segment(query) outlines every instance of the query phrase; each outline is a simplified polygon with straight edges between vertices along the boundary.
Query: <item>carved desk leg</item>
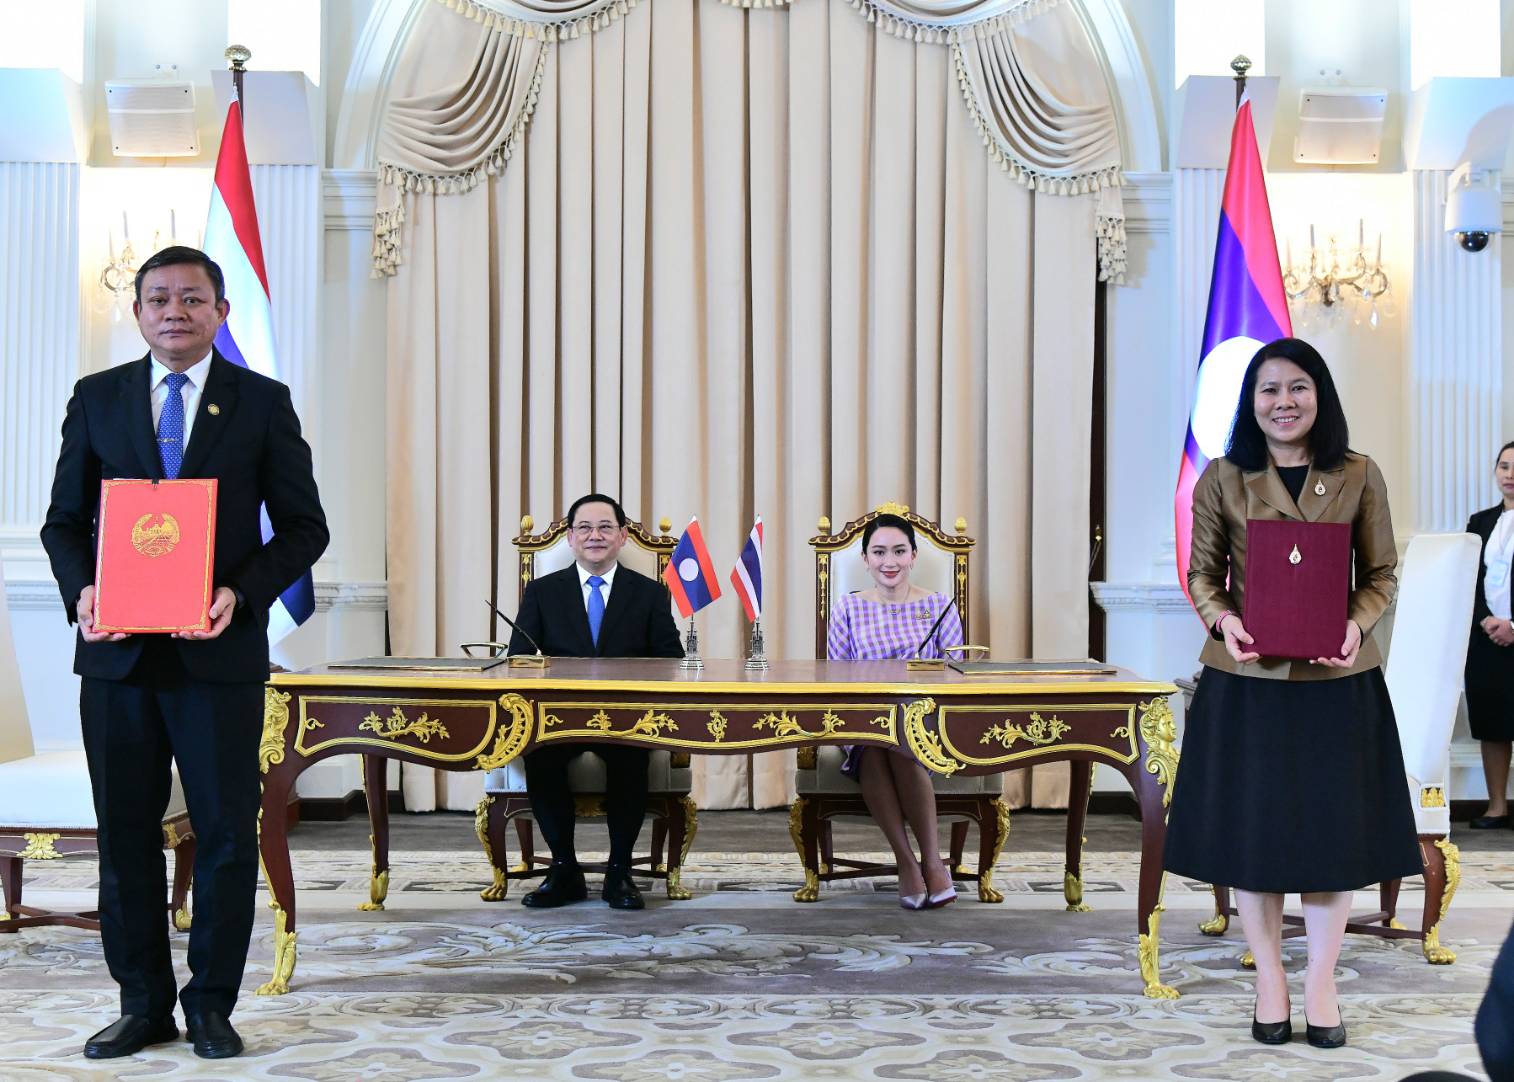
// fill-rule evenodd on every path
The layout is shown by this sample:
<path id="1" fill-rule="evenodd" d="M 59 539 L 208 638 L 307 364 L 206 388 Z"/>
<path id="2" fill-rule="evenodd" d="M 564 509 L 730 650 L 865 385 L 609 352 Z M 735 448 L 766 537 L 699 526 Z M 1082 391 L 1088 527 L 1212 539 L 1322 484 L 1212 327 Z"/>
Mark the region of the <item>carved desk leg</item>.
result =
<path id="1" fill-rule="evenodd" d="M 1127 772 L 1138 799 L 1142 820 L 1142 849 L 1138 896 L 1139 916 L 1139 961 L 1147 997 L 1169 999 L 1179 997 L 1176 989 L 1160 982 L 1158 955 L 1162 889 L 1164 881 L 1163 857 L 1167 812 L 1179 756 L 1175 748 L 1175 723 L 1165 697 L 1140 704 L 1139 743 L 1142 757 Z"/>
<path id="2" fill-rule="evenodd" d="M 289 730 L 289 703 L 292 696 L 268 686 L 265 690 L 265 716 L 263 737 L 259 748 L 260 768 L 264 774 L 262 798 L 259 814 L 259 842 L 261 863 L 270 894 L 270 906 L 275 912 L 274 954 L 271 979 L 257 989 L 258 996 L 287 994 L 296 959 L 295 897 L 287 834 L 287 804 L 298 770 L 296 763 L 285 758 L 294 735 Z"/>
<path id="3" fill-rule="evenodd" d="M 679 815 L 673 819 L 668 835 L 668 859 L 677 863 L 670 865 L 666 881 L 666 896 L 671 900 L 690 900 L 693 894 L 681 884 L 681 874 L 697 830 L 697 805 L 690 797 L 684 796 L 679 800 Z"/>
<path id="4" fill-rule="evenodd" d="M 363 781 L 371 829 L 372 865 L 369 901 L 359 905 L 359 909 L 365 911 L 382 911 L 386 900 L 390 874 L 389 855 L 389 827 L 387 797 L 387 761 L 382 755 L 364 754 L 361 758 Z"/>
<path id="5" fill-rule="evenodd" d="M 1215 913 L 1213 917 L 1199 924 L 1199 930 L 1202 934 L 1210 936 L 1222 936 L 1228 930 L 1229 888 L 1222 885 L 1214 885 L 1212 889 L 1215 907 Z"/>
<path id="6" fill-rule="evenodd" d="M 1455 963 L 1456 954 L 1439 943 L 1440 926 L 1446 916 L 1460 880 L 1459 849 L 1445 837 L 1434 835 L 1421 835 L 1419 841 L 1424 868 L 1425 896 L 1423 923 L 1424 936 L 1423 947 L 1424 956 L 1429 963 L 1440 965 Z"/>
<path id="7" fill-rule="evenodd" d="M 1003 893 L 993 886 L 993 878 L 995 867 L 1010 832 L 1010 811 L 1008 805 L 1001 799 L 996 798 L 988 802 L 993 817 L 992 822 L 984 822 L 980 827 L 980 844 L 978 894 L 981 903 L 1002 903 L 1004 899 Z"/>
<path id="8" fill-rule="evenodd" d="M 1070 763 L 1071 771 L 1071 787 L 1069 799 L 1066 844 L 1066 865 L 1064 879 L 1064 894 L 1068 912 L 1088 912 L 1092 908 L 1085 903 L 1081 859 L 1086 839 L 1083 835 L 1091 792 L 1094 764 L 1087 760 L 1075 760 Z"/>

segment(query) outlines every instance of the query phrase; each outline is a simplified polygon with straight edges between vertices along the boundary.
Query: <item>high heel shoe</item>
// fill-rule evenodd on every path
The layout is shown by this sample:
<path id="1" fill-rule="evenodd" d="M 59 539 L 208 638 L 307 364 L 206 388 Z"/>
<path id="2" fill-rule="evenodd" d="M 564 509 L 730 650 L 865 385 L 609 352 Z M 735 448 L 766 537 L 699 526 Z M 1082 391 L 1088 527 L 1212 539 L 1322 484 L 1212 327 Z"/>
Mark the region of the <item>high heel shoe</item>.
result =
<path id="1" fill-rule="evenodd" d="M 1279 1045 L 1289 1043 L 1292 1037 L 1291 1022 L 1290 1017 L 1278 1022 L 1261 1023 L 1257 1020 L 1254 1007 L 1252 1028 L 1251 1032 L 1254 1040 L 1267 1045 Z"/>
<path id="2" fill-rule="evenodd" d="M 915 893 L 917 894 L 904 895 L 900 895 L 899 903 L 902 908 L 909 910 L 920 910 L 927 907 L 927 896 L 925 892 Z"/>
<path id="3" fill-rule="evenodd" d="M 947 905 L 957 900 L 957 891 L 953 885 L 944 891 L 929 896 L 925 903 L 924 908 L 933 909 Z"/>
<path id="4" fill-rule="evenodd" d="M 1347 1042 L 1343 1016 L 1339 1023 L 1332 1027 L 1316 1026 L 1309 1022 L 1306 1013 L 1306 1037 L 1308 1044 L 1316 1048 L 1329 1049 L 1343 1047 Z"/>

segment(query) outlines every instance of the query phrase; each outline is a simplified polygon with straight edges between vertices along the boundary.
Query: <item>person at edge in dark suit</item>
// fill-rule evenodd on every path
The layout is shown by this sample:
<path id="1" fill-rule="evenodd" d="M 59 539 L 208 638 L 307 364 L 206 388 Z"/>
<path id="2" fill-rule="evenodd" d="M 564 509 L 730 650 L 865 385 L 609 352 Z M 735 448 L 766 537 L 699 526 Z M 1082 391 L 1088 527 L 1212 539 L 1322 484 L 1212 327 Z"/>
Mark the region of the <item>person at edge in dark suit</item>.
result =
<path id="1" fill-rule="evenodd" d="M 1317 351 L 1303 340 L 1283 337 L 1258 349 L 1245 370 L 1226 454 L 1210 461 L 1194 488 L 1188 591 L 1211 636 L 1201 652 L 1203 668 L 1188 716 L 1166 838 L 1165 868 L 1190 880 L 1232 886 L 1258 981 L 1251 1036 L 1267 1045 L 1291 1040 L 1290 1003 L 1280 949 L 1284 894 L 1300 894 L 1307 937 L 1304 1014 L 1309 1045 L 1332 1049 L 1347 1043 L 1334 978 L 1354 890 L 1370 884 L 1419 875 L 1423 869 L 1397 728 L 1372 630 L 1396 593 L 1397 556 L 1385 482 L 1374 461 L 1349 449 L 1347 421 L 1329 370 Z M 1261 656 L 1243 622 L 1248 581 L 1247 524 L 1251 520 L 1350 523 L 1355 577 L 1334 657 L 1297 660 Z"/>
<path id="2" fill-rule="evenodd" d="M 1502 501 L 1471 516 L 1466 529 L 1482 538 L 1482 552 L 1478 567 L 1471 632 L 1465 670 L 1465 689 L 1471 734 L 1480 744 L 1488 795 L 1488 806 L 1484 814 L 1471 820 L 1472 829 L 1502 828 L 1511 825 L 1507 796 L 1511 756 L 1514 752 L 1514 626 L 1511 622 L 1511 565 L 1514 561 L 1514 442 L 1504 444 L 1496 459 L 1494 472 Z"/>
<path id="3" fill-rule="evenodd" d="M 560 657 L 680 658 L 684 656 L 664 586 L 617 563 L 628 536 L 626 515 L 616 500 L 596 493 L 578 498 L 568 510 L 568 538 L 576 563 L 526 585 L 510 644 L 510 654 L 541 652 Z M 548 908 L 585 900 L 588 892 L 574 849 L 574 801 L 568 778 L 569 763 L 578 755 L 592 752 L 604 761 L 607 776 L 605 807 L 609 837 L 609 861 L 600 896 L 614 909 L 642 909 L 645 903 L 630 874 L 633 848 L 644 821 L 647 797 L 649 750 L 605 743 L 590 745 L 559 745 L 540 748 L 523 756 L 528 792 L 535 820 L 554 858 L 540 886 L 521 900 L 527 907 Z"/>
<path id="4" fill-rule="evenodd" d="M 100 938 L 110 973 L 121 989 L 121 1018 L 86 1041 L 84 1056 L 111 1059 L 178 1038 L 173 1007 L 178 996 L 195 1053 L 208 1059 L 236 1056 L 244 1045 L 229 1021 L 241 983 L 254 915 L 260 790 L 257 753 L 269 665 L 267 613 L 277 596 L 312 566 L 330 541 L 311 462 L 287 386 L 227 361 L 211 345 L 229 311 L 221 269 L 200 250 L 175 245 L 151 256 L 136 273 L 134 313 L 150 351 L 144 358 L 78 380 L 66 410 L 51 500 L 41 534 L 68 618 L 78 624 L 74 670 L 81 676 L 80 722 L 98 822 Z M 218 484 L 210 630 L 167 636 L 96 632 L 94 624 L 96 525 L 102 478 L 217 478 Z M 194 872 L 195 915 L 187 949 L 191 979 L 177 990 L 165 914 L 166 881 L 160 822 L 171 793 L 171 761 L 176 762 L 197 844 Z M 273 539 L 263 542 L 259 509 L 266 506 Z"/>

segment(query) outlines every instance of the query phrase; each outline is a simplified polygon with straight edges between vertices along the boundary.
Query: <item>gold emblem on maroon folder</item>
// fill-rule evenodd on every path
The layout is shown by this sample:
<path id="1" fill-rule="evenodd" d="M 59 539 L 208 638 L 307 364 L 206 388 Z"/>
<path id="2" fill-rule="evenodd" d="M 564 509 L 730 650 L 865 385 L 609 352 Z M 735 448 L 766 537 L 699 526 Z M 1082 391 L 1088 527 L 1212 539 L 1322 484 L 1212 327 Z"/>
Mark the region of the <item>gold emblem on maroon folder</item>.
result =
<path id="1" fill-rule="evenodd" d="M 1293 565 L 1297 565 L 1303 560 L 1296 543 L 1292 549 L 1288 557 L 1288 562 Z"/>
<path id="2" fill-rule="evenodd" d="M 179 542 L 180 532 L 178 524 L 172 515 L 164 514 L 148 514 L 140 517 L 133 526 L 131 537 L 132 543 L 136 551 L 145 556 L 152 558 L 163 556 L 172 551 Z"/>

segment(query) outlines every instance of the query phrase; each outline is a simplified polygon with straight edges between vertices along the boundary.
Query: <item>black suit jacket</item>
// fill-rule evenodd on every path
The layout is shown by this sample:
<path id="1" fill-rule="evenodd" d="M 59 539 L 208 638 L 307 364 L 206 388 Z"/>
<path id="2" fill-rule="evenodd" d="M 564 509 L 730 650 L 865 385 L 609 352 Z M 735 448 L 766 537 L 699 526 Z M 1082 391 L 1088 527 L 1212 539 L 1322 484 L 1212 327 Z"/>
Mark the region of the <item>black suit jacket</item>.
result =
<path id="1" fill-rule="evenodd" d="M 544 655 L 562 657 L 616 657 L 681 658 L 685 655 L 671 614 L 668 591 L 659 583 L 620 564 L 616 570 L 601 627 L 598 647 L 593 643 L 577 565 L 573 565 L 533 581 L 525 588 L 510 645 L 510 654 L 534 653 L 533 639 Z"/>
<path id="2" fill-rule="evenodd" d="M 1473 618 L 1473 631 L 1477 634 L 1482 635 L 1481 622 L 1491 614 L 1486 598 L 1485 587 L 1486 566 L 1484 562 L 1487 546 L 1498 521 L 1504 510 L 1502 502 L 1494 506 L 1474 513 L 1467 524 L 1466 532 L 1478 534 L 1482 542 L 1482 547 L 1478 558 Z"/>
<path id="3" fill-rule="evenodd" d="M 1475 1033 L 1484 1068 L 1493 1082 L 1514 1082 L 1514 929 L 1512 929 L 1493 965 L 1489 987 L 1476 1018 Z"/>
<path id="4" fill-rule="evenodd" d="M 213 682 L 265 681 L 268 673 L 267 612 L 280 593 L 313 565 L 330 540 L 313 473 L 311 456 L 285 385 L 240 367 L 214 353 L 178 476 L 218 479 L 213 583 L 240 591 L 244 600 L 221 636 L 213 640 L 175 640 L 184 667 L 193 678 Z M 84 588 L 94 583 L 97 515 L 102 479 L 163 477 L 150 409 L 151 355 L 78 380 L 67 408 L 49 510 L 41 534 L 69 621 L 76 620 L 75 603 Z M 118 642 L 76 643 L 75 671 L 83 676 L 121 680 L 132 670 L 143 650 L 144 636 L 134 634 Z M 260 507 L 266 505 L 274 536 L 266 545 L 261 538 Z"/>

